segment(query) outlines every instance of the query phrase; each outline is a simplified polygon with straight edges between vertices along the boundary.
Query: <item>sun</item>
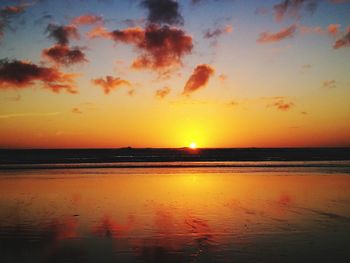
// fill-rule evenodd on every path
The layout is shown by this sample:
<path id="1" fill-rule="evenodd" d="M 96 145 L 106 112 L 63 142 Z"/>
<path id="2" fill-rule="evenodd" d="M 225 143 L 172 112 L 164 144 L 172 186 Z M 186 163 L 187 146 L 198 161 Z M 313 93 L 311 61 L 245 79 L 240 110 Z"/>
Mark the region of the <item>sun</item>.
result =
<path id="1" fill-rule="evenodd" d="M 196 143 L 195 142 L 191 142 L 189 146 L 189 148 L 194 149 L 198 148 L 197 147 Z"/>

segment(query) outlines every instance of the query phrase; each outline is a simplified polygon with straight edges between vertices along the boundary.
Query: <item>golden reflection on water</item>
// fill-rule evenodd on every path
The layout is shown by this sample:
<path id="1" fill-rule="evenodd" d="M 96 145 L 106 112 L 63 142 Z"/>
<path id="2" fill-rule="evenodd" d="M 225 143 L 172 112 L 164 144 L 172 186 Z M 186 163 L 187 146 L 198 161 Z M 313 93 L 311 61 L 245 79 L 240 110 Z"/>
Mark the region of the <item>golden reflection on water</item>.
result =
<path id="1" fill-rule="evenodd" d="M 214 262 L 250 261 L 271 262 L 271 259 L 293 262 L 303 255 L 313 259 L 327 259 L 328 252 L 335 249 L 340 257 L 349 255 L 346 244 L 350 241 L 350 176 L 339 174 L 329 175 L 313 173 L 289 173 L 285 176 L 278 172 L 268 173 L 169 173 L 170 170 L 135 174 L 132 169 L 119 175 L 118 170 L 104 170 L 96 174 L 75 173 L 70 175 L 69 170 L 55 171 L 38 171 L 34 173 L 0 177 L 0 259 L 10 262 L 25 258 L 27 262 L 52 262 L 69 259 L 78 262 L 114 262 L 118 261 L 175 262 Z M 296 255 L 291 248 L 303 250 Z M 98 257 L 103 253 L 103 259 Z"/>

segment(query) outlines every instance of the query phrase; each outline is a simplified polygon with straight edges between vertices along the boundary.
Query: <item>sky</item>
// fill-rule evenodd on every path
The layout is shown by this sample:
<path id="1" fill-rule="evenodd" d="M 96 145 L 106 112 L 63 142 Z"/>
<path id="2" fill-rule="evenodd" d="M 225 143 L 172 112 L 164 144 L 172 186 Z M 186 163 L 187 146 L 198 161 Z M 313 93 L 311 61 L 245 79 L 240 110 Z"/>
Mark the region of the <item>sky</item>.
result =
<path id="1" fill-rule="evenodd" d="M 133 147 L 184 147 L 194 142 L 199 147 L 350 147 L 350 0 L 189 0 L 64 0 L 60 1 L 42 0 L 13 1 L 1 0 L 0 5 L 0 148 L 96 148 Z"/>

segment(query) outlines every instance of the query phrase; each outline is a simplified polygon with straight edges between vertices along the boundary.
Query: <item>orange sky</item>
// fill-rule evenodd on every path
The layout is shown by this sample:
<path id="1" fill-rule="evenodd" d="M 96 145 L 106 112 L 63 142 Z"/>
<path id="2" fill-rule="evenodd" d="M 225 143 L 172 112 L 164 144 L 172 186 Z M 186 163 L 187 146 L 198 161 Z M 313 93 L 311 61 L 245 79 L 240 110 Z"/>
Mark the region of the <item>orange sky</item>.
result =
<path id="1" fill-rule="evenodd" d="M 265 147 L 350 146 L 350 98 L 349 51 L 350 41 L 348 13 L 350 6 L 348 1 L 320 1 L 310 13 L 310 0 L 304 0 L 300 6 L 290 1 L 284 6 L 280 0 L 258 1 L 184 1 L 166 0 L 160 9 L 152 4 L 160 0 L 120 1 L 86 1 L 76 4 L 69 1 L 47 1 L 25 4 L 20 1 L 5 1 L 0 3 L 0 122 L 0 148 L 52 148 L 175 147 L 182 147 L 194 142 L 200 147 Z"/>

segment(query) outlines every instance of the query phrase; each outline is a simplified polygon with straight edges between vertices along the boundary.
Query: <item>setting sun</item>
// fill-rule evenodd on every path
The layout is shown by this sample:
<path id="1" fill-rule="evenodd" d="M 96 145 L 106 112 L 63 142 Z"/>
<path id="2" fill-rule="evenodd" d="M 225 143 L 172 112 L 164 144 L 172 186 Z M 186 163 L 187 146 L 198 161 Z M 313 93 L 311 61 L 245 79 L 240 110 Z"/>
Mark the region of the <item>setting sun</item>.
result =
<path id="1" fill-rule="evenodd" d="M 195 142 L 191 142 L 193 143 L 190 143 L 189 148 L 194 149 L 198 148 L 197 147 L 196 143 Z"/>

